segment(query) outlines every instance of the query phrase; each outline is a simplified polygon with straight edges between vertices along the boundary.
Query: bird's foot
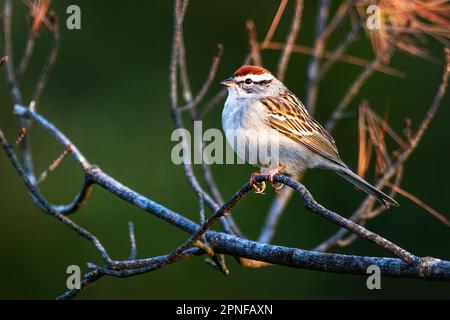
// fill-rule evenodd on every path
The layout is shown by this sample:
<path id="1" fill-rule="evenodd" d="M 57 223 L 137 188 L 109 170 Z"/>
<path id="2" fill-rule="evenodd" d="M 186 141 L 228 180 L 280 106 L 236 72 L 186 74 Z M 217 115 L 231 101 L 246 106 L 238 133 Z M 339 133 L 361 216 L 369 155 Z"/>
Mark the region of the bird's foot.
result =
<path id="1" fill-rule="evenodd" d="M 283 188 L 284 184 L 282 183 L 271 183 L 272 188 L 274 189 L 276 193 L 279 193 L 282 188 Z"/>
<path id="2" fill-rule="evenodd" d="M 259 171 L 252 173 L 252 174 L 250 178 L 250 185 L 255 189 L 255 193 L 259 194 L 263 194 L 265 189 L 266 189 L 266 185 L 264 181 L 260 183 L 256 182 L 256 177 L 262 173 Z"/>
<path id="3" fill-rule="evenodd" d="M 281 190 L 284 185 L 283 183 L 275 183 L 273 180 L 275 175 L 279 173 L 282 168 L 283 167 L 279 166 L 278 167 L 271 170 L 266 173 L 269 175 L 269 179 L 270 183 L 273 188 L 277 193 Z"/>

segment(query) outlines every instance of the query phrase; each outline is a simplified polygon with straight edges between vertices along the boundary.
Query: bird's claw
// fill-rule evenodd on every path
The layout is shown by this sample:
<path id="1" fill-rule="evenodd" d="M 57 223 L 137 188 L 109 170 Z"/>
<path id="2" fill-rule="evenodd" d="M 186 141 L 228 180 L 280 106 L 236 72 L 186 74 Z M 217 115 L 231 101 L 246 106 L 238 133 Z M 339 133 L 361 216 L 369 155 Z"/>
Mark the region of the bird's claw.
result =
<path id="1" fill-rule="evenodd" d="M 261 183 L 256 182 L 256 177 L 262 173 L 259 171 L 257 172 L 252 173 L 250 180 L 250 185 L 255 189 L 255 193 L 259 194 L 263 194 L 266 188 L 266 184 L 263 180 Z M 277 167 L 276 169 L 273 169 L 267 172 L 268 176 L 268 179 L 275 192 L 279 192 L 280 189 L 284 186 L 283 183 L 281 183 L 277 184 L 274 180 L 275 175 L 279 173 L 281 167 Z"/>
<path id="2" fill-rule="evenodd" d="M 256 182 L 256 177 L 261 173 L 259 172 L 254 172 L 256 173 L 252 173 L 250 180 L 250 184 L 253 188 L 254 189 L 256 194 L 264 194 L 265 188 L 266 190 L 266 185 L 264 181 L 263 181 L 260 183 Z"/>
<path id="3" fill-rule="evenodd" d="M 274 191 L 278 193 L 282 188 L 285 185 L 282 183 L 278 183 L 274 182 L 274 176 L 278 173 L 278 169 L 274 170 L 269 173 L 269 181 L 271 185 L 274 190 Z"/>
<path id="4" fill-rule="evenodd" d="M 263 180 L 263 182 L 259 183 L 259 186 L 257 183 L 253 184 L 252 183 L 252 187 L 255 189 L 255 193 L 258 194 L 264 194 L 264 192 L 266 188 L 266 184 Z"/>
<path id="5" fill-rule="evenodd" d="M 272 187 L 275 191 L 275 192 L 279 192 L 280 189 L 284 186 L 283 183 L 279 183 L 277 186 L 277 183 L 274 182 L 274 178 L 276 174 L 278 174 L 281 169 L 281 167 L 280 166 L 276 168 L 271 170 L 268 173 L 269 175 L 269 179 L 268 179 Z"/>
<path id="6" fill-rule="evenodd" d="M 276 191 L 275 192 L 279 193 L 279 191 L 283 188 L 284 184 L 282 183 L 277 183 L 271 182 L 271 184 L 272 188 Z"/>

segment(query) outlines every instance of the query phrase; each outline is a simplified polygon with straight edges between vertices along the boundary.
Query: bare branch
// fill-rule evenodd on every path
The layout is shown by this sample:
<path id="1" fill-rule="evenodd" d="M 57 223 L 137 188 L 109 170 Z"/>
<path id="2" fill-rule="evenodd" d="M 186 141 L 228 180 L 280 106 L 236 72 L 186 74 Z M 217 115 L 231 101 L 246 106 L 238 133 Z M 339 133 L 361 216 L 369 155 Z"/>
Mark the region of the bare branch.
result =
<path id="1" fill-rule="evenodd" d="M 302 17 L 303 7 L 303 0 L 296 0 L 293 18 L 292 19 L 291 28 L 289 33 L 281 56 L 278 65 L 278 69 L 277 76 L 279 80 L 283 81 L 286 73 L 288 64 L 292 50 L 294 44 L 298 34 Z"/>
<path id="2" fill-rule="evenodd" d="M 270 27 L 266 35 L 262 44 L 262 48 L 265 48 L 270 43 L 275 31 L 276 30 L 285 9 L 288 2 L 288 0 L 280 0 L 280 4 L 274 17 Z"/>
<path id="3" fill-rule="evenodd" d="M 340 24 L 341 24 L 345 17 L 349 12 L 354 5 L 357 0 L 346 0 L 346 1 L 342 3 L 333 17 L 330 22 L 320 35 L 318 40 L 319 42 L 326 41 Z"/>
<path id="4" fill-rule="evenodd" d="M 60 44 L 60 37 L 59 20 L 57 15 L 55 11 L 51 10 L 50 13 L 50 23 L 52 24 L 53 44 L 52 48 L 48 57 L 43 67 L 41 72 L 31 99 L 30 107 L 36 108 L 40 101 L 41 96 L 43 91 L 45 87 L 50 73 L 56 61 L 59 52 Z"/>
<path id="5" fill-rule="evenodd" d="M 47 177 L 49 173 L 55 170 L 61 163 L 68 154 L 70 154 L 71 150 L 71 146 L 70 144 L 64 149 L 63 153 L 61 153 L 45 171 L 39 176 L 38 181 L 39 184 L 43 182 Z"/>
<path id="6" fill-rule="evenodd" d="M 432 215 L 445 224 L 445 225 L 450 226 L 450 221 L 445 216 L 434 209 L 412 194 L 395 185 L 388 182 L 385 184 L 403 196 L 409 199 L 426 210 L 427 211 Z"/>
<path id="7" fill-rule="evenodd" d="M 339 61 L 358 66 L 365 67 L 371 63 L 372 61 L 362 58 L 350 55 L 342 54 L 335 58 L 335 52 L 324 51 L 322 58 L 325 59 L 331 60 L 335 59 Z M 401 71 L 389 66 L 384 64 L 380 64 L 375 68 L 378 72 L 386 74 L 395 77 L 405 79 L 405 73 Z M 297 45 L 293 45 L 292 50 L 293 53 L 299 53 L 314 56 L 314 49 L 310 48 L 306 46 L 295 44 Z M 284 48 L 284 43 L 278 42 L 270 42 L 263 50 L 280 50 Z"/>
<path id="8" fill-rule="evenodd" d="M 128 222 L 129 237 L 130 245 L 130 251 L 129 260 L 135 260 L 137 256 L 137 248 L 135 236 L 134 225 L 132 221 Z"/>
<path id="9" fill-rule="evenodd" d="M 91 263 L 88 264 L 88 267 L 94 271 L 97 271 L 103 274 L 115 277 L 128 277 L 150 272 L 158 270 L 169 264 L 181 261 L 187 258 L 198 256 L 204 254 L 203 250 L 196 248 L 191 248 L 174 256 L 170 255 L 166 255 L 154 258 L 146 259 L 145 266 L 141 267 L 132 266 L 136 260 L 131 260 L 126 263 L 127 267 L 120 270 L 121 264 L 119 261 L 110 265 L 116 268 L 105 267 L 101 267 Z"/>
<path id="10" fill-rule="evenodd" d="M 335 109 L 325 126 L 328 131 L 332 130 L 340 118 L 342 114 L 352 101 L 359 91 L 362 86 L 373 73 L 375 70 L 386 58 L 391 56 L 395 48 L 395 44 L 390 44 L 374 59 L 372 63 L 367 66 L 355 81 L 351 84 L 346 93 L 342 99 L 338 104 Z"/>
<path id="11" fill-rule="evenodd" d="M 21 128 L 18 136 L 16 140 L 15 139 L 15 144 L 16 146 L 21 144 L 25 136 L 27 131 L 26 128 Z"/>
<path id="12" fill-rule="evenodd" d="M 217 46 L 217 51 L 213 58 L 208 76 L 204 84 L 199 92 L 192 101 L 188 102 L 185 106 L 179 107 L 179 110 L 182 111 L 191 109 L 196 108 L 197 105 L 203 100 L 215 78 L 218 66 L 219 66 L 221 57 L 223 52 L 223 47 L 220 43 Z"/>
<path id="13" fill-rule="evenodd" d="M 10 93 L 14 103 L 17 104 L 22 104 L 22 94 L 17 79 L 15 71 L 13 54 L 12 33 L 12 0 L 4 0 L 3 19 L 3 36 L 4 54 L 7 58 L 5 64 L 6 66 L 5 71 Z M 20 146 L 24 170 L 29 179 L 32 184 L 36 183 L 33 163 L 31 155 L 31 149 L 28 139 L 28 135 L 23 137 Z M 19 126 L 22 128 L 28 129 L 29 125 L 27 120 L 21 117 L 19 121 Z"/>
<path id="14" fill-rule="evenodd" d="M 437 93 L 433 100 L 433 102 L 415 135 L 411 142 L 412 147 L 417 146 L 426 130 L 427 130 L 437 111 L 446 92 L 447 88 L 450 71 L 450 48 L 445 48 L 445 53 L 446 63 L 443 75 L 442 80 Z"/>
<path id="15" fill-rule="evenodd" d="M 69 290 L 62 294 L 57 297 L 56 300 L 66 300 L 70 299 L 74 297 L 83 290 L 87 288 L 89 285 L 98 280 L 102 278 L 105 274 L 98 271 L 97 269 L 86 274 L 85 275 L 82 280 L 79 288 L 76 288 Z"/>
<path id="16" fill-rule="evenodd" d="M 252 64 L 254 65 L 261 66 L 263 65 L 258 42 L 257 38 L 256 27 L 253 21 L 252 20 L 248 20 L 246 24 L 249 41 L 250 55 L 252 60 Z"/>
<path id="17" fill-rule="evenodd" d="M 215 95 L 213 97 L 206 105 L 204 108 L 200 117 L 200 119 L 204 119 L 208 113 L 224 99 L 227 93 L 227 91 L 226 89 L 222 89 Z"/>
<path id="18" fill-rule="evenodd" d="M 39 36 L 39 30 L 42 22 L 48 26 L 51 31 L 50 24 L 46 18 L 46 15 L 50 5 L 51 0 L 46 0 L 37 2 L 33 2 L 26 0 L 22 1 L 29 7 L 29 16 L 31 20 L 32 24 L 28 34 L 28 38 L 26 42 L 25 49 L 19 67 L 19 74 L 24 74 L 28 66 L 29 61 L 33 53 L 36 38 Z"/>
<path id="19" fill-rule="evenodd" d="M 183 29 L 181 29 L 180 32 L 180 39 L 178 49 L 178 62 L 180 75 L 183 91 L 183 97 L 186 103 L 192 102 L 193 96 L 191 89 L 190 82 L 188 74 L 187 67 L 185 48 L 183 33 Z M 195 110 L 191 109 L 191 113 Z"/>
<path id="20" fill-rule="evenodd" d="M 316 36 L 314 47 L 314 53 L 311 58 L 308 66 L 307 75 L 306 98 L 306 105 L 310 114 L 314 114 L 317 97 L 318 89 L 318 82 L 314 80 L 318 77 L 321 58 L 325 49 L 326 41 L 325 37 L 320 37 L 320 35 L 324 30 L 329 13 L 330 5 L 330 0 L 319 0 L 318 3 L 315 34 Z"/>
<path id="21" fill-rule="evenodd" d="M 331 54 L 326 62 L 325 61 L 322 67 L 321 67 L 315 80 L 317 82 L 319 82 L 337 61 L 342 59 L 345 55 L 344 54 L 351 44 L 356 40 L 361 28 L 360 23 L 354 25 L 344 38 L 344 39 L 336 48 Z M 398 75 L 402 76 L 402 74 L 396 71 L 396 73 L 391 73 L 391 68 L 387 66 L 385 67 L 390 71 L 384 71 L 388 74 L 398 76 Z M 381 65 L 377 67 L 377 71 L 383 72 L 385 65 Z"/>
<path id="22" fill-rule="evenodd" d="M 19 104 L 22 103 L 22 94 L 20 89 L 18 83 L 16 75 L 14 68 L 13 49 L 12 42 L 12 0 L 5 0 L 4 4 L 3 17 L 3 35 L 4 55 L 8 58 L 4 62 L 6 66 L 6 77 L 8 82 L 9 90 L 15 104 Z"/>

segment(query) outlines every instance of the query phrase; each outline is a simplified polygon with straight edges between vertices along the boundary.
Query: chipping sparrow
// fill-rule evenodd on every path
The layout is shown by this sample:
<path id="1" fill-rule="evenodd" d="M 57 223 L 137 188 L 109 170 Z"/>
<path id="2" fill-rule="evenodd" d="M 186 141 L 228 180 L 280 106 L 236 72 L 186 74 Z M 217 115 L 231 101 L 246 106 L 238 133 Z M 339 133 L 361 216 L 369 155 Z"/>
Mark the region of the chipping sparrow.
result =
<path id="1" fill-rule="evenodd" d="M 261 170 L 269 173 L 271 180 L 276 173 L 296 174 L 307 168 L 320 168 L 332 170 L 377 199 L 387 207 L 391 205 L 398 206 L 397 202 L 352 172 L 340 158 L 334 139 L 317 121 L 310 116 L 301 101 L 280 81 L 265 69 L 257 66 L 244 65 L 237 70 L 233 76 L 220 83 L 228 87 L 228 95 L 222 115 L 222 124 L 227 140 L 239 157 L 249 162 L 249 149 L 267 148 L 268 137 L 276 138 L 278 145 L 276 162 L 267 162 L 259 156 L 253 164 L 259 166 Z M 265 186 L 258 188 L 255 183 L 254 178 L 259 172 L 252 174 L 251 182 L 257 191 L 262 192 Z M 238 148 L 239 143 L 244 144 L 246 148 Z"/>

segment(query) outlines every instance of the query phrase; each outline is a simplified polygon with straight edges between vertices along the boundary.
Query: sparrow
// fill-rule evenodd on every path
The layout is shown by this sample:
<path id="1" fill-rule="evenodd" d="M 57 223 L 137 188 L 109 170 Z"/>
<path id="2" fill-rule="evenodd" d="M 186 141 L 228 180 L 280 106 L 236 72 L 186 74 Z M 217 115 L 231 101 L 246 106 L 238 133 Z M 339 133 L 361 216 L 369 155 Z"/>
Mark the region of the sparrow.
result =
<path id="1" fill-rule="evenodd" d="M 262 170 L 252 174 L 250 181 L 255 190 L 260 193 L 264 190 L 265 184 L 260 187 L 256 186 L 255 177 L 259 174 L 268 172 L 271 183 L 275 174 L 280 173 L 295 175 L 306 169 L 319 168 L 332 170 L 356 186 L 375 198 L 385 206 L 399 206 L 396 201 L 354 173 L 341 159 L 334 139 L 309 113 L 298 97 L 294 94 L 279 80 L 266 69 L 258 66 L 244 65 L 237 70 L 233 76 L 220 83 L 228 88 L 228 94 L 222 114 L 222 124 L 227 140 L 239 158 L 254 165 L 259 166 Z M 265 158 L 258 155 L 252 163 L 249 153 L 253 149 L 264 149 L 267 154 Z M 273 151 L 268 150 L 269 140 L 277 141 L 277 161 L 266 161 L 274 157 Z"/>

